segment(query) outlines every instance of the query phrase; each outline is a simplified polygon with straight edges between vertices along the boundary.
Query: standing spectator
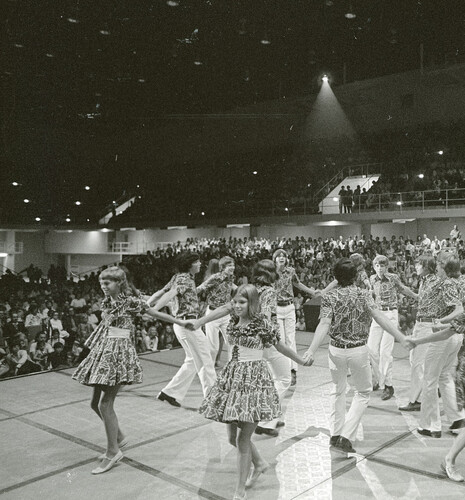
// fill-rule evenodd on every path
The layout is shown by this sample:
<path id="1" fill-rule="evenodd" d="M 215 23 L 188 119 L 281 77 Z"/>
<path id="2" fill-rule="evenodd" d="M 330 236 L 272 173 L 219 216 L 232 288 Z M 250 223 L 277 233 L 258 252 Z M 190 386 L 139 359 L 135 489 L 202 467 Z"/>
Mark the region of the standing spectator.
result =
<path id="1" fill-rule="evenodd" d="M 345 213 L 352 213 L 353 197 L 353 192 L 349 185 L 348 185 L 346 189 L 346 194 Z"/>
<path id="2" fill-rule="evenodd" d="M 338 193 L 339 203 L 339 213 L 341 214 L 343 213 L 343 209 L 345 209 L 345 203 L 346 195 L 346 191 L 344 186 L 341 186 L 341 188 Z"/>

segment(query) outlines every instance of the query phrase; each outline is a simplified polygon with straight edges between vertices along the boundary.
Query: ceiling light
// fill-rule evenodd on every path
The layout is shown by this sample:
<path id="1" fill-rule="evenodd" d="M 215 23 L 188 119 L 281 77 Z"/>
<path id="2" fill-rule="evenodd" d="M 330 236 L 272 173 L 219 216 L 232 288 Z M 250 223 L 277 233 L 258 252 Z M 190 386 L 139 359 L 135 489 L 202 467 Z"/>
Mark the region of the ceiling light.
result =
<path id="1" fill-rule="evenodd" d="M 17 185 L 18 187 L 19 183 L 15 181 L 11 183 L 13 184 L 12 185 L 16 187 Z"/>
<path id="2" fill-rule="evenodd" d="M 76 201 L 75 204 L 76 205 L 78 206 L 82 204 L 81 203 L 80 201 Z"/>
<path id="3" fill-rule="evenodd" d="M 345 17 L 348 19 L 354 19 L 356 18 L 356 14 L 352 12 L 349 12 L 345 14 Z"/>
<path id="4" fill-rule="evenodd" d="M 79 23 L 79 20 L 75 18 L 70 17 L 66 19 L 68 20 L 67 21 L 71 23 L 75 24 Z"/>
<path id="5" fill-rule="evenodd" d="M 325 84 L 326 83 L 330 80 L 329 79 L 327 75 L 323 75 L 322 80 Z"/>
<path id="6" fill-rule="evenodd" d="M 194 61 L 194 65 L 199 66 L 203 64 L 201 61 Z"/>
<path id="7" fill-rule="evenodd" d="M 253 174 L 256 175 L 259 173 L 257 171 L 253 171 Z"/>
<path id="8" fill-rule="evenodd" d="M 264 45 L 270 45 L 271 43 L 271 41 L 265 38 L 261 40 L 260 43 Z"/>
<path id="9" fill-rule="evenodd" d="M 31 200 L 27 199 L 22 200 L 25 202 L 23 203 L 27 203 L 26 204 L 30 202 L 30 201 Z"/>
<path id="10" fill-rule="evenodd" d="M 19 43 L 15 43 L 14 46 L 17 48 L 24 48 L 24 45 Z"/>
<path id="11" fill-rule="evenodd" d="M 204 216 L 205 214 L 205 212 L 201 212 L 201 215 Z"/>
<path id="12" fill-rule="evenodd" d="M 444 151 L 442 150 L 438 151 L 439 156 L 440 155 L 443 155 Z"/>
<path id="13" fill-rule="evenodd" d="M 421 179 L 425 178 L 424 177 L 424 174 L 420 174 L 417 176 Z"/>
<path id="14" fill-rule="evenodd" d="M 46 53 L 45 55 L 47 56 L 45 57 L 52 58 L 55 56 L 51 53 Z"/>
<path id="15" fill-rule="evenodd" d="M 71 220 L 68 216 L 65 220 L 67 223 L 71 222 Z"/>
<path id="16" fill-rule="evenodd" d="M 168 6 L 172 7 L 176 7 L 179 6 L 179 2 L 175 0 L 169 0 L 166 2 Z"/>
<path id="17" fill-rule="evenodd" d="M 106 30 L 100 30 L 99 33 L 106 36 L 110 35 L 110 31 Z"/>
<path id="18" fill-rule="evenodd" d="M 85 187 L 85 191 L 86 189 L 87 191 L 90 190 L 90 186 L 86 185 Z"/>
<path id="19" fill-rule="evenodd" d="M 41 220 L 41 218 L 40 217 L 36 217 L 35 220 L 35 221 L 40 222 Z"/>

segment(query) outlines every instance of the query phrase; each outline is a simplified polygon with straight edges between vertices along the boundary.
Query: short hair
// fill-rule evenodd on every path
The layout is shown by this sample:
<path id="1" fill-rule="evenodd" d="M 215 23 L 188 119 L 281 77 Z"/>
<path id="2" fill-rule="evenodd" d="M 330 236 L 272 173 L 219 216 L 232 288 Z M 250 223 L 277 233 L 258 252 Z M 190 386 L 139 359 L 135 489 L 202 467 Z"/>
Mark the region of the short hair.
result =
<path id="1" fill-rule="evenodd" d="M 191 265 L 200 260 L 200 256 L 196 253 L 189 252 L 185 252 L 180 254 L 177 258 L 176 262 L 177 266 L 179 272 L 184 273 L 189 272 Z"/>
<path id="2" fill-rule="evenodd" d="M 373 265 L 378 263 L 381 264 L 388 265 L 389 263 L 389 259 L 384 255 L 376 255 L 376 256 L 373 260 Z"/>
<path id="3" fill-rule="evenodd" d="M 437 268 L 437 264 L 435 259 L 433 256 L 429 255 L 422 254 L 416 261 L 418 263 L 424 268 L 426 269 L 428 274 L 433 274 L 435 273 Z"/>
<path id="4" fill-rule="evenodd" d="M 341 258 L 335 265 L 333 269 L 333 274 L 339 285 L 343 287 L 348 286 L 354 283 L 357 274 L 357 270 L 355 266 L 350 259 L 346 258 Z"/>
<path id="5" fill-rule="evenodd" d="M 64 348 L 63 344 L 60 342 L 55 342 L 52 347 L 54 348 L 52 349 L 56 349 L 60 347 L 60 348 Z"/>
<path id="6" fill-rule="evenodd" d="M 272 258 L 273 262 L 275 261 L 278 256 L 283 255 L 285 256 L 288 261 L 288 254 L 285 249 L 279 248 L 273 254 Z"/>
<path id="7" fill-rule="evenodd" d="M 365 264 L 365 261 L 362 255 L 358 253 L 352 253 L 349 258 L 351 261 L 357 268 Z"/>
<path id="8" fill-rule="evenodd" d="M 229 256 L 223 256 L 219 261 L 219 266 L 220 270 L 222 270 L 228 266 L 230 264 L 234 264 L 235 262 L 233 258 Z"/>
<path id="9" fill-rule="evenodd" d="M 120 290 L 125 292 L 129 291 L 129 287 L 126 274 L 120 267 L 112 266 L 105 269 L 101 272 L 99 276 L 99 280 L 107 280 L 114 281 L 120 284 Z"/>
<path id="10" fill-rule="evenodd" d="M 274 262 L 268 259 L 263 259 L 256 263 L 253 269 L 252 274 L 252 282 L 256 284 L 263 285 L 272 285 L 276 281 L 277 277 L 276 269 Z"/>
<path id="11" fill-rule="evenodd" d="M 247 299 L 248 303 L 248 315 L 250 318 L 254 318 L 258 316 L 261 312 L 260 307 L 259 294 L 257 289 L 254 285 L 250 284 L 246 284 L 238 287 L 234 295 L 234 298 L 238 296 L 242 297 Z"/>
<path id="12" fill-rule="evenodd" d="M 458 278 L 460 275 L 460 263 L 459 259 L 455 256 L 451 255 L 444 260 L 446 261 L 442 261 L 442 263 L 443 269 L 448 278 Z"/>

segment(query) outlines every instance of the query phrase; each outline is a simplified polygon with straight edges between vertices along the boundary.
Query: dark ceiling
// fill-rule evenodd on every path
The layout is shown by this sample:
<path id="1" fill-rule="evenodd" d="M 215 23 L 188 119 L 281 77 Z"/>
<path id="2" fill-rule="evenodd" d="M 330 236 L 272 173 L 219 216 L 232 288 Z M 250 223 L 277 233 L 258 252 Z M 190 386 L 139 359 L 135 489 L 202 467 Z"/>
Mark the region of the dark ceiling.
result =
<path id="1" fill-rule="evenodd" d="M 127 141 L 128 132 L 139 127 L 160 127 L 160 120 L 188 118 L 190 114 L 219 114 L 265 101 L 305 95 L 316 91 L 319 77 L 325 72 L 331 73 L 333 85 L 419 68 L 421 57 L 426 68 L 465 61 L 465 4 L 462 0 L 156 0 L 38 1 L 2 0 L 2 62 L 1 66 L 2 102 L 1 114 L 2 128 L 0 190 L 3 219 L 24 214 L 27 221 L 36 213 L 56 223 L 69 213 L 71 218 L 83 220 L 94 217 L 99 208 L 156 172 L 156 152 L 149 157 Z M 143 165 L 134 177 L 128 158 Z M 124 155 L 118 159 L 119 145 L 126 143 Z"/>

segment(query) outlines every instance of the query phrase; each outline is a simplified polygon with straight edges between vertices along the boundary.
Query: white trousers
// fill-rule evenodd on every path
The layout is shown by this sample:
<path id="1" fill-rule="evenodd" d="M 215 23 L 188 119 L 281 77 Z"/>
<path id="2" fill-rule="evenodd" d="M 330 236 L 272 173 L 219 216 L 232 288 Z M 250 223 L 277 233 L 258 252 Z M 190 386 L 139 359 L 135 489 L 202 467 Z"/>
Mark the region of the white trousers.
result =
<path id="1" fill-rule="evenodd" d="M 409 401 L 413 403 L 420 400 L 420 395 L 422 390 L 425 358 L 429 344 L 421 344 L 411 350 L 409 356 L 411 368 L 411 375 L 409 395 Z M 414 328 L 412 335 L 412 338 L 420 338 L 432 333 L 432 323 L 416 322 Z"/>
<path id="2" fill-rule="evenodd" d="M 295 307 L 293 303 L 286 306 L 277 306 L 277 318 L 278 324 L 280 329 L 281 339 L 287 346 L 296 351 L 296 322 Z M 294 361 L 290 361 L 292 370 L 297 370 L 298 365 Z"/>
<path id="3" fill-rule="evenodd" d="M 210 354 L 212 358 L 214 365 L 219 348 L 220 343 L 219 338 L 219 332 L 223 336 L 224 342 L 227 349 L 228 355 L 228 361 L 230 357 L 230 351 L 231 349 L 226 336 L 226 330 L 230 320 L 230 315 L 226 316 L 210 322 L 205 325 L 206 332 L 206 336 L 209 346 Z M 207 308 L 206 315 L 208 315 L 212 310 L 209 308 Z"/>
<path id="4" fill-rule="evenodd" d="M 198 375 L 201 383 L 204 396 L 206 396 L 216 379 L 216 374 L 211 356 L 207 339 L 203 332 L 199 330 L 192 331 L 175 324 L 174 327 L 174 332 L 185 352 L 185 359 L 182 365 L 174 377 L 163 390 L 163 392 L 179 401 L 183 400 L 196 374 Z"/>
<path id="5" fill-rule="evenodd" d="M 263 358 L 267 361 L 270 371 L 272 375 L 275 387 L 278 393 L 281 406 L 286 392 L 289 388 L 291 383 L 291 374 L 290 372 L 291 360 L 282 354 L 274 347 L 264 348 L 264 354 Z M 259 422 L 260 427 L 275 429 L 279 420 L 278 418 L 268 421 Z"/>
<path id="6" fill-rule="evenodd" d="M 339 348 L 329 345 L 329 366 L 332 380 L 331 397 L 331 417 L 330 428 L 331 436 L 335 436 L 340 435 L 352 441 L 356 438 L 357 430 L 364 412 L 368 406 L 371 390 L 372 392 L 372 376 L 369 358 L 368 350 L 366 346 L 357 347 L 349 349 Z M 354 391 L 353 399 L 349 410 L 346 415 L 346 397 L 347 375 L 349 369 L 351 373 L 351 385 Z"/>
<path id="7" fill-rule="evenodd" d="M 395 341 L 394 337 L 387 332 L 373 320 L 370 327 L 369 335 L 367 345 L 372 370 L 373 384 L 378 384 L 383 390 L 385 386 L 392 386 L 392 374 L 393 358 L 392 354 Z M 397 328 L 398 322 L 398 310 L 382 311 L 392 324 Z"/>
<path id="8" fill-rule="evenodd" d="M 457 354 L 462 344 L 463 336 L 459 334 L 455 334 L 448 339 L 443 341 L 430 343 L 427 350 L 425 359 L 423 384 L 422 401 L 419 423 L 421 428 L 433 431 L 441 431 L 441 422 L 438 393 L 438 386 L 441 392 L 441 395 L 444 411 L 450 423 L 465 418 L 465 410 L 458 410 L 455 384 L 453 374 L 454 369 L 457 364 Z"/>

